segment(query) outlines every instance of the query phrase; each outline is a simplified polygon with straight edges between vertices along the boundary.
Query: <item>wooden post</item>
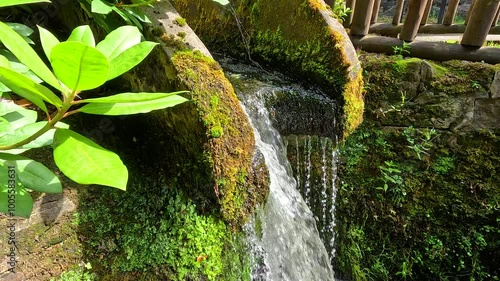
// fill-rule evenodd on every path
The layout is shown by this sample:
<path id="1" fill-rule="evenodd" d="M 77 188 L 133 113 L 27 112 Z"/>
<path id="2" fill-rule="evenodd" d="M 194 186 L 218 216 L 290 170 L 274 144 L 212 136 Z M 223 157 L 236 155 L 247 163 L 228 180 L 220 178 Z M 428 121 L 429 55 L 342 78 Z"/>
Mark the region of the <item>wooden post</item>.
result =
<path id="1" fill-rule="evenodd" d="M 419 25 L 420 23 L 427 4 L 427 0 L 410 0 L 408 8 L 408 12 L 400 35 L 400 39 L 405 41 L 412 42 L 415 37 L 418 31 Z"/>
<path id="2" fill-rule="evenodd" d="M 351 11 L 347 16 L 344 22 L 343 21 L 343 26 L 346 28 L 350 28 L 352 22 L 354 11 L 355 13 L 355 8 L 356 0 L 346 0 L 346 4 L 345 2 L 346 8 L 350 8 Z M 359 0 L 361 1 L 363 0 Z"/>
<path id="3" fill-rule="evenodd" d="M 446 11 L 444 18 L 443 24 L 447 26 L 450 26 L 453 22 L 457 9 L 459 4 L 459 0 L 451 0 Z"/>
<path id="4" fill-rule="evenodd" d="M 381 0 L 375 0 L 373 8 L 371 20 L 371 24 L 373 24 L 377 22 L 378 18 L 379 11 L 381 3 Z"/>
<path id="5" fill-rule="evenodd" d="M 324 2 L 329 5 L 329 6 L 333 8 L 335 4 L 336 0 L 325 0 Z"/>
<path id="6" fill-rule="evenodd" d="M 500 7 L 496 14 L 492 24 L 492 27 L 496 26 L 500 16 Z"/>
<path id="7" fill-rule="evenodd" d="M 476 0 L 475 3 L 474 8 L 469 19 L 469 22 L 467 26 L 461 42 L 462 45 L 480 47 L 484 44 L 487 36 L 500 5 L 500 0 Z"/>
<path id="8" fill-rule="evenodd" d="M 471 4 L 467 13 L 466 18 L 464 24 L 465 25 L 469 24 L 468 23 L 473 10 L 476 3 L 476 0 L 472 0 Z"/>
<path id="9" fill-rule="evenodd" d="M 351 25 L 351 34 L 354 35 L 363 35 L 361 36 L 367 35 L 370 27 L 371 16 L 373 9 L 373 5 L 375 0 L 361 0 L 356 2 L 355 9 Z"/>
<path id="10" fill-rule="evenodd" d="M 394 25 L 400 25 L 398 24 L 402 21 L 401 20 L 404 4 L 404 0 L 397 0 L 396 5 L 395 12 L 392 23 Z"/>
<path id="11" fill-rule="evenodd" d="M 421 20 L 420 25 L 425 25 L 427 23 L 432 6 L 433 2 L 433 0 L 427 0 L 427 5 L 426 5 L 424 13 Z"/>
<path id="12" fill-rule="evenodd" d="M 441 3 L 439 12 L 438 17 L 438 22 L 436 23 L 441 24 L 443 23 L 444 14 L 446 9 L 446 7 L 448 0 L 442 0 Z"/>

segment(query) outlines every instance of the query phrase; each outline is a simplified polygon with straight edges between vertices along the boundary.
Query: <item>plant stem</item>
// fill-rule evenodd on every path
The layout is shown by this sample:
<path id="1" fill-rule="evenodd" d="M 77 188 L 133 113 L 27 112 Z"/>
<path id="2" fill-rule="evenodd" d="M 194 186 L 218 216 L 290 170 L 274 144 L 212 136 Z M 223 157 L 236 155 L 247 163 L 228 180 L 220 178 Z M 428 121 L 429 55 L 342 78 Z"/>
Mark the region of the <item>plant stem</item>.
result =
<path id="1" fill-rule="evenodd" d="M 72 105 L 71 103 L 73 99 L 76 94 L 76 92 L 72 92 L 69 99 L 65 99 L 63 104 L 62 107 L 52 119 L 41 129 L 29 137 L 17 143 L 10 145 L 4 146 L 0 146 L 0 151 L 8 150 L 18 148 L 24 145 L 29 143 L 42 135 L 54 127 L 56 123 L 66 116 L 65 115 L 65 114 L 69 109 Z"/>

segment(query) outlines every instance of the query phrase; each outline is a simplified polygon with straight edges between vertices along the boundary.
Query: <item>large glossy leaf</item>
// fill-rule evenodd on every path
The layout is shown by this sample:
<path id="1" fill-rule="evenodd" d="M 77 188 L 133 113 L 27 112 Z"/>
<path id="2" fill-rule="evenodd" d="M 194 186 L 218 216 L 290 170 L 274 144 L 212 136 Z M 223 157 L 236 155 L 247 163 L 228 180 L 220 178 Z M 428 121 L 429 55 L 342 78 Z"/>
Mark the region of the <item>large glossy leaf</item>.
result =
<path id="1" fill-rule="evenodd" d="M 62 101 L 49 89 L 42 85 L 38 84 L 32 80 L 27 77 L 12 70 L 6 68 L 0 67 L 0 82 L 4 83 L 8 87 L 14 92 L 20 96 L 26 99 L 32 101 L 36 105 L 46 111 L 45 105 L 41 99 L 58 107 L 62 106 Z"/>
<path id="2" fill-rule="evenodd" d="M 50 1 L 48 0 L 4 0 L 0 1 L 0 7 L 4 7 L 11 6 L 28 4 L 39 3 L 50 3 Z"/>
<path id="3" fill-rule="evenodd" d="M 187 99 L 174 93 L 123 93 L 104 98 L 84 100 L 90 103 L 79 109 L 79 111 L 90 114 L 109 115 L 125 115 L 143 113 L 174 106 L 187 101 Z"/>
<path id="4" fill-rule="evenodd" d="M 14 130 L 10 123 L 4 118 L 0 117 L 0 137 L 1 137 L 7 134 L 12 132 Z"/>
<path id="5" fill-rule="evenodd" d="M 122 26 L 113 31 L 106 36 L 106 38 L 97 44 L 96 48 L 108 58 L 108 60 L 112 60 L 117 57 L 121 53 L 135 45 L 139 44 L 141 41 L 141 34 L 137 27 L 133 26 Z"/>
<path id="6" fill-rule="evenodd" d="M 95 47 L 95 41 L 94 36 L 89 26 L 87 25 L 82 25 L 84 26 L 79 26 L 74 29 L 67 40 L 68 42 L 71 41 L 81 42 L 88 45 L 92 47 Z"/>
<path id="7" fill-rule="evenodd" d="M 39 30 L 41 43 L 45 54 L 48 60 L 49 59 L 50 61 L 50 55 L 53 48 L 55 46 L 61 42 L 52 34 L 52 33 L 40 26 L 37 26 Z"/>
<path id="8" fill-rule="evenodd" d="M 110 186 L 125 190 L 128 178 L 128 172 L 121 160 L 115 153 L 107 150 L 81 135 L 68 129 L 57 129 L 54 141 L 54 159 L 58 167 L 67 177 L 80 184 L 96 184 Z"/>
<path id="9" fill-rule="evenodd" d="M 4 153 L 0 153 L 0 165 L 7 166 L 7 162 L 16 167 L 19 179 L 25 188 L 40 192 L 51 193 L 62 193 L 62 186 L 60 181 L 57 176 L 41 163 L 25 157 Z"/>
<path id="10" fill-rule="evenodd" d="M 117 77 L 126 72 L 141 62 L 152 50 L 158 43 L 150 42 L 146 41 L 138 44 L 130 48 L 123 52 L 115 58 L 110 61 L 110 67 L 108 75 L 107 80 L 110 80 Z"/>
<path id="11" fill-rule="evenodd" d="M 108 3 L 105 2 L 101 0 L 93 0 L 91 4 L 91 9 L 92 13 L 103 14 L 109 14 L 111 11 L 112 13 L 112 6 Z"/>
<path id="12" fill-rule="evenodd" d="M 7 25 L 15 31 L 22 36 L 30 36 L 34 31 L 29 27 L 23 24 L 18 23 L 14 23 L 6 22 L 5 24 Z M 1 2 L 1 0 L 0 0 L 0 4 Z"/>
<path id="13" fill-rule="evenodd" d="M 29 124 L 16 130 L 10 134 L 7 134 L 1 137 L 0 138 L 0 146 L 7 146 L 15 144 L 26 139 L 34 134 L 43 128 L 47 123 L 46 121 L 41 121 L 43 122 L 40 122 Z"/>
<path id="14" fill-rule="evenodd" d="M 0 102 L 0 115 L 9 122 L 13 129 L 17 129 L 29 124 L 36 122 L 37 116 L 37 112 L 32 110 L 26 109 L 11 102 Z"/>
<path id="15" fill-rule="evenodd" d="M 4 56 L 0 55 L 0 67 L 9 68 L 11 67 L 9 60 Z"/>
<path id="16" fill-rule="evenodd" d="M 142 10 L 138 8 L 132 7 L 133 8 L 128 8 L 126 9 L 128 13 L 138 19 L 142 22 L 146 23 L 151 24 L 151 20 L 148 17 Z"/>
<path id="17" fill-rule="evenodd" d="M 94 48 L 80 42 L 64 42 L 57 45 L 52 49 L 51 56 L 51 64 L 57 77 L 68 87 L 73 90 L 78 91 L 94 89 L 105 83 L 109 68 L 109 63 L 106 57 L 100 52 Z"/>
<path id="18" fill-rule="evenodd" d="M 30 194 L 20 185 L 16 186 L 16 188 L 9 190 L 5 185 L 0 185 L 0 212 L 20 217 L 29 218 L 31 214 L 33 206 L 33 200 Z M 9 199 L 14 199 L 16 202 L 9 204 Z M 4 173 L 0 168 L 0 172 Z M 1 175 L 0 179 L 2 179 Z"/>
<path id="19" fill-rule="evenodd" d="M 43 62 L 33 49 L 24 40 L 19 34 L 6 25 L 0 21 L 0 41 L 10 52 L 16 56 L 18 60 L 27 66 L 38 76 L 43 80 L 52 86 L 61 91 L 61 87 L 58 80 L 50 70 Z"/>

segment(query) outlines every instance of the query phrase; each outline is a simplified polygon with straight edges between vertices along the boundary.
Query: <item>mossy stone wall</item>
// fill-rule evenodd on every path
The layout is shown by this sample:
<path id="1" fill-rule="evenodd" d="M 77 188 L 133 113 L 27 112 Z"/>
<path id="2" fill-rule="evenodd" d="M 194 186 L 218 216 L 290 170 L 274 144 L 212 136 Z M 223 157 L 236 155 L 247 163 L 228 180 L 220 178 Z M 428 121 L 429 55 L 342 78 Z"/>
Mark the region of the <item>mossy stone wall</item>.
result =
<path id="1" fill-rule="evenodd" d="M 480 111 L 478 103 L 496 100 L 489 90 L 495 75 L 496 66 L 486 64 L 455 61 L 439 64 L 428 61 L 365 54 L 362 59 L 366 73 L 365 80 L 367 87 L 365 121 L 341 148 L 340 181 L 336 204 L 337 231 L 335 268 L 337 273 L 352 280 L 497 280 L 500 273 L 500 246 L 498 238 L 500 234 L 500 208 L 500 138 L 495 124 L 481 122 L 489 113 Z"/>

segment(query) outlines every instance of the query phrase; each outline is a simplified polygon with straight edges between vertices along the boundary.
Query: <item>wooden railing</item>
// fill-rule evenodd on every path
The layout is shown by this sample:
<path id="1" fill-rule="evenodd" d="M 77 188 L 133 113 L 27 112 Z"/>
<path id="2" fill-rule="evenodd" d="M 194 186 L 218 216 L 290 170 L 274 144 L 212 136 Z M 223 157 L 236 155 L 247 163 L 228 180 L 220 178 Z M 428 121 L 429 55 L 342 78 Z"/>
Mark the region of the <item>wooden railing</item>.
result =
<path id="1" fill-rule="evenodd" d="M 351 38 L 355 46 L 370 51 L 388 53 L 392 52 L 392 47 L 400 45 L 404 42 L 409 43 L 411 56 L 423 57 L 437 60 L 462 59 L 476 61 L 484 61 L 492 63 L 500 63 L 500 48 L 483 47 L 489 34 L 500 34 L 500 27 L 498 23 L 500 12 L 500 0 L 473 0 L 463 24 L 454 24 L 454 20 L 460 0 L 440 0 L 440 9 L 436 24 L 428 24 L 429 16 L 434 0 L 397 0 L 391 23 L 377 23 L 381 0 L 346 0 L 346 5 L 353 11 L 344 22 L 344 26 L 350 29 Z M 438 34 L 455 34 L 462 35 L 459 44 L 448 44 L 444 42 L 432 42 L 432 37 L 424 42 L 419 40 L 419 34 L 435 34 L 436 41 L 443 41 Z M 406 3 L 407 10 L 403 19 L 403 14 Z M 370 34 L 377 34 L 383 36 L 374 36 Z"/>

